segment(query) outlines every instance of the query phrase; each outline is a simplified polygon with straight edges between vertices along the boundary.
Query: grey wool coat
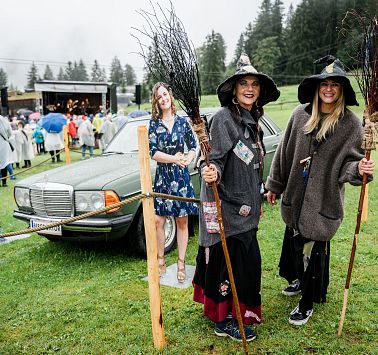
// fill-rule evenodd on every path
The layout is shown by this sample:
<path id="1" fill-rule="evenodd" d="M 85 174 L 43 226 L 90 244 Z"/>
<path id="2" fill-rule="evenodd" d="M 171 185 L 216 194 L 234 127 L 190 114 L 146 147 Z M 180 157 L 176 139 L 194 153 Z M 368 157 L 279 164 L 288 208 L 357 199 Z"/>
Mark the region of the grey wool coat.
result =
<path id="1" fill-rule="evenodd" d="M 321 142 L 317 142 L 313 134 L 304 134 L 303 129 L 310 116 L 310 105 L 299 105 L 294 111 L 290 119 L 283 138 L 275 154 L 265 188 L 277 194 L 283 194 L 281 202 L 281 214 L 286 225 L 299 231 L 303 237 L 317 241 L 328 241 L 334 236 L 343 219 L 344 185 L 347 181 L 353 185 L 362 185 L 362 179 L 358 173 L 358 161 L 364 157 L 361 146 L 363 135 L 362 123 L 353 112 L 346 108 L 344 117 L 340 118 L 333 132 L 328 135 L 326 139 Z M 311 156 L 311 165 L 308 171 L 308 179 L 303 178 L 304 164 L 299 162 Z"/>
<path id="2" fill-rule="evenodd" d="M 220 179 L 217 186 L 221 203 L 222 216 L 226 237 L 246 232 L 253 229 L 257 229 L 260 215 L 261 195 L 260 163 L 262 155 L 261 145 L 257 144 L 258 136 L 256 123 L 248 111 L 240 108 L 241 115 L 239 123 L 232 117 L 229 108 L 223 108 L 212 117 L 210 129 L 210 143 L 212 148 L 209 154 L 209 161 L 216 166 Z M 201 188 L 200 229 L 199 244 L 204 247 L 208 247 L 220 241 L 219 227 L 216 218 L 216 210 L 215 201 L 212 190 L 203 180 Z"/>

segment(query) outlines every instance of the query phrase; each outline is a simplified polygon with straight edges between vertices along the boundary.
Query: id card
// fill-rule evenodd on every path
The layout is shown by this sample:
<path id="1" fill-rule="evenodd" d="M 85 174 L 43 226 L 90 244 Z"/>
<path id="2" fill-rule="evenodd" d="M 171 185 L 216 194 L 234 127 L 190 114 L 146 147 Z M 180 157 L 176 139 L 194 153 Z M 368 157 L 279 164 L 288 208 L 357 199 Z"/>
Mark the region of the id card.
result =
<path id="1" fill-rule="evenodd" d="M 249 165 L 252 160 L 254 156 L 253 152 L 240 140 L 239 140 L 233 150 L 234 152 L 242 161 L 248 165 Z"/>

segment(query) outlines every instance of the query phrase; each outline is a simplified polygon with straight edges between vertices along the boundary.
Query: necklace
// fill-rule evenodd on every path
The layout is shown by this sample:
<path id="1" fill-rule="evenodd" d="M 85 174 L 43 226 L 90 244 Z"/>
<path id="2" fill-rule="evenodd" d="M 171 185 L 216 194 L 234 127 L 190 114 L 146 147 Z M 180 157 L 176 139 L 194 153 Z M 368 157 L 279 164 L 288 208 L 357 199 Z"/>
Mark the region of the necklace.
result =
<path id="1" fill-rule="evenodd" d="M 172 119 L 163 119 L 163 122 L 167 122 L 168 123 L 173 121 L 174 119 L 174 117 L 170 118 Z"/>

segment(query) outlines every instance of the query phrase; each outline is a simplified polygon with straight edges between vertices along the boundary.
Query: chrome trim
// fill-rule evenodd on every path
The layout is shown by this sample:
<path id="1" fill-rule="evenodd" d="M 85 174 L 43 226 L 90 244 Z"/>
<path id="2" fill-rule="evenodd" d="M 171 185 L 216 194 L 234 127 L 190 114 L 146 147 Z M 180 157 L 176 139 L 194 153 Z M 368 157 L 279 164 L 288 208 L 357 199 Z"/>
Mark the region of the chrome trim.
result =
<path id="1" fill-rule="evenodd" d="M 74 214 L 73 193 L 74 189 L 71 185 L 56 183 L 45 181 L 46 182 L 36 183 L 30 186 L 29 194 L 31 206 L 34 212 L 45 217 L 60 217 L 58 218 L 72 217 Z"/>

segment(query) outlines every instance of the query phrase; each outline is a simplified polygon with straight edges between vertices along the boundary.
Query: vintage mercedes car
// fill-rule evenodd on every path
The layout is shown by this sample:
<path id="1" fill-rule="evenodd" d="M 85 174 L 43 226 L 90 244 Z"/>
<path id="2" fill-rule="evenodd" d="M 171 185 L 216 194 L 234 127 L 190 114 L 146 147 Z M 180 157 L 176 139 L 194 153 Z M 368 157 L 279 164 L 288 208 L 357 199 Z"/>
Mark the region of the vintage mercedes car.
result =
<path id="1" fill-rule="evenodd" d="M 118 132 L 101 156 L 91 159 L 84 160 L 31 176 L 16 183 L 14 190 L 14 195 L 17 206 L 14 212 L 13 216 L 28 223 L 30 227 L 42 226 L 52 222 L 75 216 L 104 207 L 141 193 L 138 154 L 137 129 L 139 125 L 148 126 L 150 116 L 144 116 L 130 120 Z M 117 209 L 88 218 L 51 229 L 47 229 L 37 232 L 52 241 L 60 240 L 75 241 L 108 241 L 123 238 L 127 238 L 135 250 L 145 254 L 146 249 L 141 201 L 139 200 Z M 264 140 L 267 152 L 265 163 L 264 177 L 268 173 L 273 155 L 282 136 L 282 131 L 266 114 L 261 120 L 261 126 L 264 131 Z M 175 245 L 176 235 L 176 226 L 174 218 L 168 217 L 165 228 L 166 236 L 165 248 L 167 252 Z M 198 198 L 200 187 L 200 178 L 197 170 L 190 166 L 192 181 Z M 203 109 L 201 113 L 209 120 L 218 108 Z M 151 159 L 151 170 L 154 175 L 156 163 Z M 190 223 L 195 222 L 197 218 L 191 218 Z"/>

